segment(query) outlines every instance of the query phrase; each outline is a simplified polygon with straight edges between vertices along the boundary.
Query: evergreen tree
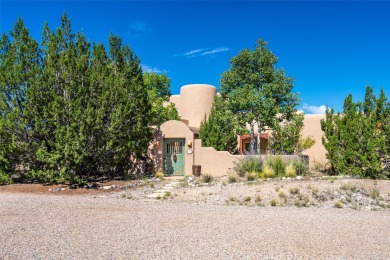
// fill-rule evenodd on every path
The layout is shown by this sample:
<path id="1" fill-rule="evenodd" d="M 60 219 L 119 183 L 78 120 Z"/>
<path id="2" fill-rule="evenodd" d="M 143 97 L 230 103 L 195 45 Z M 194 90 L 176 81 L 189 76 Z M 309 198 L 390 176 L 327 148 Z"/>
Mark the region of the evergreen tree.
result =
<path id="1" fill-rule="evenodd" d="M 383 91 L 377 100 L 372 88 L 368 86 L 365 94 L 364 103 L 353 102 L 352 95 L 348 95 L 345 100 L 342 114 L 334 114 L 334 110 L 328 108 L 326 112 L 326 119 L 320 123 L 324 132 L 323 143 L 328 152 L 327 157 L 331 164 L 332 170 L 337 174 L 347 174 L 356 176 L 376 178 L 388 175 L 388 169 L 386 169 L 386 162 L 388 155 L 389 147 L 386 141 L 390 137 L 383 126 L 384 118 L 388 117 L 384 108 L 388 106 Z"/>
<path id="2" fill-rule="evenodd" d="M 44 181 L 59 182 L 68 180 L 77 182 L 89 176 L 119 176 L 127 174 L 133 166 L 132 162 L 146 152 L 152 135 L 152 125 L 160 120 L 161 115 L 151 110 L 151 92 L 155 86 L 149 87 L 145 86 L 139 59 L 135 56 L 130 48 L 122 43 L 121 38 L 111 35 L 109 39 L 109 48 L 108 53 L 103 44 L 90 44 L 81 33 L 74 34 L 71 30 L 71 23 L 65 13 L 61 20 L 61 26 L 52 32 L 45 23 L 42 38 L 41 48 L 29 35 L 20 18 L 16 24 L 10 39 L 3 33 L 0 44 L 0 182 L 10 182 L 10 174 L 17 173 L 27 178 Z M 166 99 L 166 93 L 158 92 L 162 99 Z M 158 91 L 163 91 L 170 86 L 165 84 Z"/>
<path id="3" fill-rule="evenodd" d="M 203 120 L 200 127 L 199 134 L 200 139 L 202 139 L 202 145 L 206 147 L 212 147 L 218 151 L 227 151 L 233 154 L 237 154 L 237 139 L 238 123 L 234 114 L 227 109 L 227 103 L 219 96 L 215 96 L 213 106 L 208 118 Z"/>

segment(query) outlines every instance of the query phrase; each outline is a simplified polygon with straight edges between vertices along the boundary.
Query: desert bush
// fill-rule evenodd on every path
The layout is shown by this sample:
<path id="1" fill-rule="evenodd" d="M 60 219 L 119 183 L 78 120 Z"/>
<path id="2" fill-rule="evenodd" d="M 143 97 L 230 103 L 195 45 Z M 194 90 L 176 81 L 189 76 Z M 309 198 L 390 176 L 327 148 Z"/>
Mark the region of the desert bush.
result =
<path id="1" fill-rule="evenodd" d="M 270 204 L 272 205 L 270 206 L 276 206 L 277 204 L 276 200 L 274 199 L 272 199 Z"/>
<path id="2" fill-rule="evenodd" d="M 268 165 L 264 166 L 260 175 L 260 177 L 265 178 L 271 178 L 275 177 L 275 173 L 272 167 Z"/>
<path id="3" fill-rule="evenodd" d="M 234 175 L 229 175 L 228 178 L 229 183 L 233 183 L 237 182 L 237 177 Z"/>
<path id="4" fill-rule="evenodd" d="M 285 177 L 294 177 L 296 176 L 296 172 L 294 167 L 292 163 L 291 163 L 287 165 L 285 171 Z"/>
<path id="5" fill-rule="evenodd" d="M 164 177 L 164 173 L 161 171 L 157 171 L 154 176 L 157 178 L 163 179 L 162 178 Z"/>
<path id="6" fill-rule="evenodd" d="M 290 194 L 295 195 L 300 194 L 300 192 L 299 188 L 295 187 L 294 188 L 290 188 L 290 190 L 289 188 Z"/>
<path id="7" fill-rule="evenodd" d="M 298 159 L 300 160 L 296 160 L 292 161 L 292 164 L 295 170 L 296 175 L 298 175 L 302 176 L 307 175 L 308 171 L 308 165 L 304 160 Z"/>
<path id="8" fill-rule="evenodd" d="M 213 181 L 213 177 L 211 175 L 207 174 L 203 175 L 202 174 L 202 179 L 203 183 L 211 183 Z"/>
<path id="9" fill-rule="evenodd" d="M 275 155 L 277 156 L 268 156 L 266 160 L 266 165 L 270 166 L 273 170 L 276 177 L 284 176 L 285 173 L 286 163 L 286 162 L 280 155 Z"/>
<path id="10" fill-rule="evenodd" d="M 237 174 L 241 177 L 245 177 L 246 172 L 247 173 L 260 173 L 262 170 L 263 166 L 263 162 L 261 158 L 260 157 L 252 156 L 247 156 L 235 162 L 235 166 L 234 169 Z"/>
<path id="11" fill-rule="evenodd" d="M 255 172 L 247 172 L 245 175 L 246 179 L 249 181 L 254 181 L 256 179 L 257 175 Z"/>

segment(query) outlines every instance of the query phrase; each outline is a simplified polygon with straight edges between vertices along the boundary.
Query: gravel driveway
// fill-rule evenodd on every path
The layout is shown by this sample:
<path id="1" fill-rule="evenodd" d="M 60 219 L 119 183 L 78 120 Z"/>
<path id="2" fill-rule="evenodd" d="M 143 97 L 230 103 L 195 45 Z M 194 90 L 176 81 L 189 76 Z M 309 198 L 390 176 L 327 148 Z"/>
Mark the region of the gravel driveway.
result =
<path id="1" fill-rule="evenodd" d="M 225 206 L 167 201 L 160 200 L 151 202 L 119 199 L 113 196 L 97 197 L 83 195 L 69 196 L 39 195 L 11 193 L 0 193 L 0 259 L 247 259 L 274 258 L 351 259 L 390 259 L 390 211 L 355 211 L 350 209 L 318 208 L 263 207 Z"/>

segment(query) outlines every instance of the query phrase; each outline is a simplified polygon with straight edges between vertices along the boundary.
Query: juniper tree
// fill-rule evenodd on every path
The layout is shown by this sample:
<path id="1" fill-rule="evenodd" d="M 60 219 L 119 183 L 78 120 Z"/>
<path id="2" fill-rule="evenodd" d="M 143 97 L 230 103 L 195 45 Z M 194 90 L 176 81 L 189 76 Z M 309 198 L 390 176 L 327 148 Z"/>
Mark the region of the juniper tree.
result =
<path id="1" fill-rule="evenodd" d="M 219 96 L 215 96 L 213 106 L 211 111 L 209 117 L 204 119 L 201 123 L 199 134 L 200 139 L 202 139 L 202 145 L 208 147 L 212 147 L 219 151 L 227 151 L 233 154 L 237 153 L 237 134 L 239 133 L 238 124 L 237 120 L 235 115 L 227 109 L 227 103 Z"/>
<path id="2" fill-rule="evenodd" d="M 377 100 L 372 88 L 367 86 L 365 95 L 364 102 L 353 102 L 352 95 L 348 95 L 344 102 L 342 113 L 335 114 L 333 109 L 326 108 L 326 118 L 321 123 L 322 130 L 324 131 L 323 143 L 328 152 L 327 157 L 330 161 L 332 170 L 337 174 L 347 174 L 357 176 L 376 178 L 383 176 L 388 176 L 388 170 L 385 166 L 388 155 L 389 147 L 387 141 L 389 137 L 386 128 L 385 118 L 389 115 L 385 108 L 389 106 L 382 90 L 380 96 Z"/>

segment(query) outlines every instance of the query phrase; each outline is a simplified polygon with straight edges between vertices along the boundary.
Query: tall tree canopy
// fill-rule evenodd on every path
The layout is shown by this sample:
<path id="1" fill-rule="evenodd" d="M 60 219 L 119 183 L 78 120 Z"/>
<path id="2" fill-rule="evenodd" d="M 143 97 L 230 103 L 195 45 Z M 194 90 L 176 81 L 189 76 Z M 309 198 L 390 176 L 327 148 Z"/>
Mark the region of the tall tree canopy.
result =
<path id="1" fill-rule="evenodd" d="M 346 174 L 355 176 L 376 178 L 383 177 L 390 177 L 390 104 L 387 99 L 383 90 L 381 90 L 379 97 L 375 97 L 372 87 L 367 86 L 365 95 L 364 102 L 353 102 L 352 95 L 348 95 L 345 100 L 342 113 L 335 114 L 333 109 L 326 109 L 326 119 L 321 122 L 322 129 L 324 132 L 323 143 L 328 152 L 327 157 L 331 164 L 332 171 L 337 174 Z"/>
<path id="2" fill-rule="evenodd" d="M 223 73 L 220 82 L 220 92 L 223 99 L 228 101 L 230 110 L 235 114 L 239 115 L 239 120 L 241 124 L 249 123 L 250 127 L 251 141 L 251 152 L 255 152 L 254 124 L 257 123 L 258 129 L 258 141 L 257 150 L 259 153 L 260 145 L 260 133 L 267 128 L 273 128 L 279 123 L 285 119 L 289 120 L 292 114 L 296 112 L 295 106 L 297 105 L 299 100 L 297 94 L 291 92 L 293 87 L 293 81 L 291 77 L 287 77 L 283 69 L 276 69 L 277 58 L 267 47 L 268 43 L 260 39 L 257 42 L 253 52 L 249 49 L 244 49 L 236 56 L 231 59 L 231 66 L 229 70 Z"/>
<path id="3" fill-rule="evenodd" d="M 169 98 L 169 80 L 166 76 L 152 75 L 143 75 L 139 59 L 128 46 L 122 43 L 122 39 L 114 35 L 109 36 L 108 51 L 102 43 L 90 44 L 82 33 L 72 33 L 70 19 L 64 14 L 61 19 L 61 26 L 53 31 L 45 24 L 40 45 L 30 36 L 21 19 L 19 19 L 9 37 L 3 33 L 0 44 L 0 182 L 9 182 L 11 174 L 26 178 L 44 181 L 78 181 L 89 176 L 123 176 L 133 167 L 132 161 L 146 152 L 155 126 L 163 120 L 172 116 L 170 109 L 164 109 L 162 103 Z"/>

